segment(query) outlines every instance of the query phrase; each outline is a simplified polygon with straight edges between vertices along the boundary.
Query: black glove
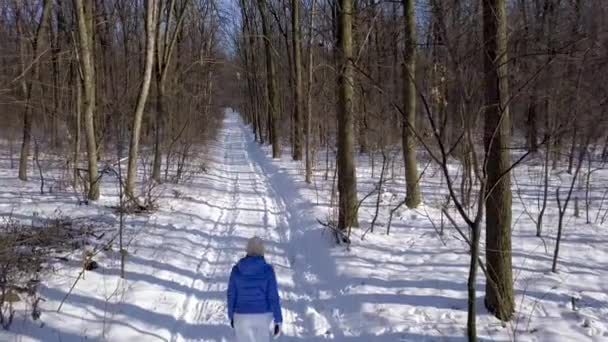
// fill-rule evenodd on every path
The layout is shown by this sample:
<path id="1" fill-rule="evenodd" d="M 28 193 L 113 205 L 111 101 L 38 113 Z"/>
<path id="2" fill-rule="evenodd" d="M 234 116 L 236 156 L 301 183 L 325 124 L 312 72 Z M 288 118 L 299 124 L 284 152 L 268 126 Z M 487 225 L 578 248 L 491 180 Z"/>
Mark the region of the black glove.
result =
<path id="1" fill-rule="evenodd" d="M 231 320 L 230 323 L 231 328 L 235 329 L 234 328 L 234 320 Z"/>
<path id="2" fill-rule="evenodd" d="M 281 328 L 280 324 L 275 324 L 274 327 L 274 332 L 273 336 L 276 337 L 278 337 L 279 336 L 281 332 Z"/>

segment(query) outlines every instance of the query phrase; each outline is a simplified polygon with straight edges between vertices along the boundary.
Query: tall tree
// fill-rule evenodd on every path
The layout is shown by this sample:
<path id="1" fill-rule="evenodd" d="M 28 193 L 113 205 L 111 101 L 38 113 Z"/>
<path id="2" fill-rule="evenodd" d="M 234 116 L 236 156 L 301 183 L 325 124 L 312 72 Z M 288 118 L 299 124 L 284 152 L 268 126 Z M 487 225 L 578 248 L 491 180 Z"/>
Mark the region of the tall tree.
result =
<path id="1" fill-rule="evenodd" d="M 403 69 L 405 86 L 404 87 L 404 108 L 402 116 L 402 145 L 405 169 L 406 186 L 407 190 L 406 205 L 410 208 L 416 208 L 420 203 L 420 192 L 417 167 L 414 130 L 416 126 L 416 85 L 415 81 L 416 65 L 416 28 L 414 0 L 403 0 L 404 17 L 405 25 L 405 45 Z"/>
<path id="2" fill-rule="evenodd" d="M 33 85 L 39 82 L 35 81 L 39 78 L 40 66 L 38 53 L 45 27 L 49 21 L 53 0 L 44 0 L 42 12 L 34 38 L 32 42 L 32 58 L 30 62 L 32 65 L 32 75 L 28 82 L 26 79 L 26 68 L 29 68 L 25 61 L 25 55 L 24 36 L 20 41 L 20 55 L 23 75 L 22 84 L 22 89 L 24 93 L 25 101 L 25 105 L 23 117 L 23 137 L 20 157 L 19 170 L 19 179 L 27 182 L 27 172 L 29 155 L 31 147 L 32 123 L 32 109 L 31 102 L 33 94 Z M 23 34 L 22 20 L 20 10 L 16 8 L 17 16 L 17 30 Z"/>
<path id="3" fill-rule="evenodd" d="M 268 4 L 266 0 L 257 0 L 258 9 L 260 13 L 263 34 L 266 66 L 267 85 L 268 114 L 270 133 L 270 139 L 272 143 L 272 150 L 273 158 L 280 158 L 281 153 L 280 138 L 280 132 L 279 100 L 277 92 L 276 69 L 274 57 L 274 50 L 272 46 L 272 38 L 270 34 L 270 24 L 266 13 Z"/>
<path id="4" fill-rule="evenodd" d="M 149 92 L 154 64 L 155 49 L 158 14 L 157 0 L 147 0 L 146 5 L 146 43 L 145 54 L 144 77 L 139 93 L 138 98 L 133 117 L 132 132 L 130 143 L 128 166 L 127 175 L 126 194 L 130 197 L 134 197 L 134 191 L 137 174 L 137 164 L 139 145 L 141 126 L 143 115 Z"/>
<path id="5" fill-rule="evenodd" d="M 294 127 L 293 160 L 302 160 L 302 148 L 302 82 L 301 34 L 300 27 L 300 0 L 292 0 L 291 4 L 292 14 L 292 43 L 294 71 L 294 121 L 293 123 Z"/>
<path id="6" fill-rule="evenodd" d="M 88 163 L 88 199 L 96 201 L 99 197 L 99 179 L 97 161 L 97 147 L 95 131 L 96 89 L 96 76 L 94 54 L 94 45 L 93 4 L 91 0 L 73 0 L 76 20 L 77 22 L 79 43 L 78 48 L 83 90 L 83 114 Z"/>
<path id="7" fill-rule="evenodd" d="M 353 38 L 353 0 L 339 0 L 338 7 L 338 43 L 337 50 L 339 58 L 338 91 L 339 91 L 337 112 L 338 116 L 338 153 L 337 157 L 339 202 L 339 212 L 338 229 L 343 230 L 358 226 L 357 209 L 357 191 L 356 168 L 354 157 L 354 117 L 353 113 L 354 97 Z"/>
<path id="8" fill-rule="evenodd" d="M 313 29 L 315 21 L 315 14 L 316 0 L 312 0 L 311 7 L 309 27 L 308 46 L 308 63 L 307 106 L 305 142 L 306 155 L 305 168 L 305 181 L 310 184 L 312 176 L 311 136 L 312 116 L 312 95 L 313 73 L 313 60 L 314 54 L 313 39 Z"/>
<path id="9" fill-rule="evenodd" d="M 506 321 L 511 320 L 514 310 L 511 245 L 511 212 L 512 196 L 511 192 L 509 144 L 510 130 L 510 120 L 508 104 L 509 91 L 508 86 L 507 27 L 506 0 L 483 0 L 483 19 L 485 90 L 485 109 L 484 144 L 486 156 L 485 172 L 487 176 L 486 213 L 486 260 L 488 275 L 485 302 L 487 309 L 500 319 Z"/>
<path id="10" fill-rule="evenodd" d="M 161 179 L 162 149 L 163 132 L 163 128 L 167 119 L 166 88 L 166 83 L 169 69 L 178 36 L 182 26 L 189 0 L 183 1 L 180 8 L 176 10 L 176 0 L 160 0 L 158 3 L 158 10 L 159 16 L 163 11 L 167 14 L 164 22 L 160 18 L 157 20 L 156 37 L 156 87 L 157 91 L 156 106 L 155 134 L 154 149 L 154 159 L 152 173 L 152 178 L 159 183 Z M 173 25 L 171 23 L 175 16 L 175 23 L 172 33 L 170 29 Z"/>
<path id="11" fill-rule="evenodd" d="M 246 66 L 246 77 L 248 85 L 248 96 L 250 104 L 250 109 L 253 115 L 253 121 L 252 125 L 258 141 L 263 145 L 265 141 L 264 134 L 264 130 L 262 126 L 262 119 L 261 110 L 263 106 L 263 100 L 259 98 L 260 86 L 258 75 L 259 69 L 259 65 L 255 51 L 259 40 L 256 40 L 256 29 L 252 11 L 245 0 L 240 0 L 241 12 L 243 23 L 243 55 Z"/>

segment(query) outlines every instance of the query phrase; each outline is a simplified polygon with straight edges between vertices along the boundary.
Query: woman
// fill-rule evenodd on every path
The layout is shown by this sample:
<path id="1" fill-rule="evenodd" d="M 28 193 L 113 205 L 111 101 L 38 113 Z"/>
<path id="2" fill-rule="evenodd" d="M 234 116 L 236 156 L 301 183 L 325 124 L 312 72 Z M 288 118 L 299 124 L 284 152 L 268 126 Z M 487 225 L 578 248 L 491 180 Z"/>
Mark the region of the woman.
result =
<path id="1" fill-rule="evenodd" d="M 282 316 L 276 278 L 273 268 L 264 259 L 265 248 L 262 240 L 255 236 L 248 241 L 246 249 L 247 256 L 241 259 L 232 269 L 228 286 L 227 297 L 228 314 L 231 326 L 235 330 L 237 342 L 268 342 L 270 338 L 270 322 L 274 321 L 273 337 L 278 337 L 281 332 Z"/>

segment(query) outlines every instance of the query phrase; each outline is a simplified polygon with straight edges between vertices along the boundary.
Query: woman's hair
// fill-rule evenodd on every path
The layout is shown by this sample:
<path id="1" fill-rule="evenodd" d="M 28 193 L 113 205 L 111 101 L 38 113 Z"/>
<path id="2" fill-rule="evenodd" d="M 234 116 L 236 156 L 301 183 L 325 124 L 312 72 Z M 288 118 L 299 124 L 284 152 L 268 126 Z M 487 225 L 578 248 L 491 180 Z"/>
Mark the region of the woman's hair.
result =
<path id="1" fill-rule="evenodd" d="M 259 237 L 255 236 L 248 240 L 246 248 L 246 252 L 248 256 L 264 256 L 265 252 L 265 249 L 263 241 Z"/>

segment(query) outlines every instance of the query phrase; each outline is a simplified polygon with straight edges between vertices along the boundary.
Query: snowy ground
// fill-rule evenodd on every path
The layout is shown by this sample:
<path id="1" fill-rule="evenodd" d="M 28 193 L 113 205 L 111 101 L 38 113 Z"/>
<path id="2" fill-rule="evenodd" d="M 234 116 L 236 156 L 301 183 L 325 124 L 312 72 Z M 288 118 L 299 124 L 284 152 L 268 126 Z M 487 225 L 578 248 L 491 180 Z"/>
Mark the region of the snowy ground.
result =
<path id="1" fill-rule="evenodd" d="M 153 214 L 127 217 L 129 247 L 126 281 L 120 280 L 118 252 L 104 252 L 98 259 L 102 267 L 85 275 L 57 313 L 57 308 L 78 275 L 79 265 L 75 256 L 69 263 L 53 263 L 55 270 L 42 284 L 42 319 L 33 323 L 23 310 L 9 331 L 0 331 L 0 341 L 73 341 L 92 340 L 125 341 L 231 341 L 232 332 L 226 321 L 225 294 L 227 278 L 232 264 L 242 256 L 246 239 L 257 234 L 267 242 L 268 258 L 277 271 L 285 319 L 283 341 L 318 341 L 330 339 L 350 342 L 439 341 L 464 341 L 466 316 L 466 284 L 468 257 L 464 243 L 448 227 L 442 242 L 433 226 L 439 219 L 436 201 L 444 191 L 437 174 L 429 170 L 422 181 L 426 204 L 417 210 L 401 210 L 395 218 L 390 237 L 384 234 L 388 207 L 382 209 L 377 230 L 361 241 L 362 230 L 355 230 L 351 250 L 333 246 L 331 236 L 315 220 L 328 217 L 329 185 L 318 172 L 314 186 L 304 184 L 301 163 L 288 161 L 288 151 L 283 160 L 272 161 L 267 148 L 256 145 L 249 130 L 235 113 L 228 112 L 223 127 L 207 154 L 209 172 L 197 174 L 186 185 L 164 185 L 159 210 Z M 550 273 L 556 222 L 554 199 L 545 222 L 546 250 L 542 241 L 534 236 L 534 226 L 525 214 L 521 199 L 514 193 L 514 257 L 517 318 L 505 326 L 485 313 L 483 305 L 483 278 L 478 285 L 479 335 L 486 341 L 608 341 L 608 225 L 586 225 L 584 218 L 567 217 L 558 274 Z M 62 215 L 85 218 L 100 225 L 116 226 L 117 216 L 109 207 L 117 201 L 109 179 L 100 202 L 91 206 L 78 205 L 73 193 L 57 191 L 40 197 L 36 180 L 26 184 L 15 181 L 17 170 L 10 170 L 6 159 L 0 161 L 0 214 L 28 220 L 35 216 L 55 215 L 58 207 Z M 534 166 L 523 166 L 516 175 L 519 192 L 528 211 L 536 212 Z M 379 175 L 372 180 L 367 162 L 359 163 L 360 199 L 371 190 Z M 361 227 L 369 227 L 375 205 L 375 195 L 362 205 Z M 394 193 L 402 197 L 403 181 L 398 177 L 386 184 L 385 205 Z M 608 176 L 600 172 L 596 173 L 600 185 Z M 577 311 L 571 308 L 571 297 L 577 298 Z M 602 193 L 592 194 L 598 206 Z M 393 206 L 401 199 L 392 199 Z"/>

